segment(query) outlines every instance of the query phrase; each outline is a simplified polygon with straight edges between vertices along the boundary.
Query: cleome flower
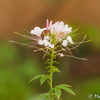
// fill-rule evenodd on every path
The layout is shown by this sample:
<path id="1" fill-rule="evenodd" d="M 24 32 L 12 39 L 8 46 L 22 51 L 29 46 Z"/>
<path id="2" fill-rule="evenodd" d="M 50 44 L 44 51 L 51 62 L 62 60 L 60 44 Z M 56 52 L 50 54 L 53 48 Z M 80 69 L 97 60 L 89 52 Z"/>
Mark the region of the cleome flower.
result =
<path id="1" fill-rule="evenodd" d="M 43 31 L 47 29 L 46 28 L 40 29 L 40 27 L 35 27 L 33 31 L 32 29 L 30 33 L 35 35 L 39 37 L 40 37 Z"/>
<path id="2" fill-rule="evenodd" d="M 47 43 L 47 41 L 45 41 L 46 40 L 50 41 L 50 38 L 52 41 L 52 35 L 55 36 L 57 42 L 57 38 L 63 39 L 64 36 L 68 35 L 68 32 L 69 34 L 72 30 L 72 27 L 68 28 L 68 26 L 66 23 L 65 26 L 63 21 L 59 22 L 60 21 L 53 23 L 55 24 L 52 24 L 52 20 L 51 19 L 50 24 L 47 18 L 46 27 L 47 28 L 40 29 L 40 27 L 35 27 L 33 31 L 32 29 L 30 33 L 35 35 L 39 37 L 41 37 L 43 31 L 46 30 L 47 33 L 48 31 L 47 36 L 44 35 L 44 43 L 43 43 L 42 39 L 41 41 L 40 39 L 38 43 L 41 45 L 43 45 L 41 44 Z M 73 44 L 72 42 L 73 42 L 71 38 L 72 37 L 68 37 L 68 41 Z"/>
<path id="3" fill-rule="evenodd" d="M 36 26 L 34 29 L 29 32 L 32 36 L 27 36 L 20 34 L 16 32 L 14 32 L 29 39 L 33 41 L 33 42 L 25 44 L 20 43 L 18 44 L 26 45 L 30 47 L 32 47 L 38 49 L 34 51 L 41 51 L 41 50 L 45 52 L 45 55 L 51 52 L 52 49 L 56 50 L 55 51 L 55 56 L 57 56 L 57 55 L 61 57 L 67 56 L 70 57 L 77 58 L 75 57 L 74 57 L 71 51 L 72 49 L 76 49 L 81 43 L 87 42 L 88 41 L 84 41 L 86 37 L 86 35 L 81 42 L 73 42 L 72 37 L 72 33 L 75 33 L 73 32 L 77 31 L 77 29 L 73 31 L 72 31 L 72 27 L 68 27 L 68 24 L 64 24 L 64 22 L 62 21 L 58 22 L 60 21 L 58 21 L 53 24 L 52 23 L 52 19 L 49 24 L 49 22 L 48 18 L 46 22 L 46 26 L 45 28 L 41 28 Z M 13 42 L 12 40 L 11 42 Z M 16 43 L 18 43 L 17 41 Z M 39 45 L 41 46 L 38 46 Z M 69 55 L 66 55 L 67 54 Z"/>
<path id="4" fill-rule="evenodd" d="M 70 27 L 69 29 L 67 23 L 65 26 L 63 21 L 59 22 L 60 21 L 56 22 L 55 21 L 55 25 L 54 23 L 51 28 L 52 28 L 51 31 L 52 29 L 52 33 L 57 33 L 55 34 L 61 35 L 62 33 L 65 34 L 70 33 L 72 28 Z"/>
<path id="5" fill-rule="evenodd" d="M 59 22 L 59 21 L 54 23 L 53 25 L 52 23 L 52 19 L 49 24 L 49 20 L 47 18 L 46 27 L 47 28 L 40 29 L 39 27 L 35 27 L 33 31 L 32 29 L 30 33 L 36 35 L 37 37 L 41 37 L 42 33 L 46 30 L 46 33 L 43 38 L 44 39 L 40 38 L 39 38 L 37 43 L 40 45 L 42 45 L 46 47 L 53 48 L 55 47 L 56 43 L 60 41 L 62 45 L 62 46 L 66 47 L 68 43 L 74 44 L 73 43 L 71 36 L 68 36 L 68 33 L 72 32 L 72 27 L 68 27 L 68 26 L 66 23 L 65 26 L 63 21 Z M 63 38 L 67 37 L 66 38 L 66 39 Z"/>

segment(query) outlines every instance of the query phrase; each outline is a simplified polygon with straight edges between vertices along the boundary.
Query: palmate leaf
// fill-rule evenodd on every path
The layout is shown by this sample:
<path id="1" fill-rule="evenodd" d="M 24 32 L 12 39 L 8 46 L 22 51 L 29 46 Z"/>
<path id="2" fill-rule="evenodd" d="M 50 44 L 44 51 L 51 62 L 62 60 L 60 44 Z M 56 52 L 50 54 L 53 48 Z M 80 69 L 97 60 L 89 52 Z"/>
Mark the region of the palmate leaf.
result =
<path id="1" fill-rule="evenodd" d="M 55 88 L 55 94 L 57 97 L 59 99 L 61 95 L 61 91 L 60 88 Z"/>
<path id="2" fill-rule="evenodd" d="M 32 78 L 29 82 L 29 83 L 38 78 L 42 78 L 40 77 L 44 76 L 44 74 L 40 75 L 38 75 Z"/>

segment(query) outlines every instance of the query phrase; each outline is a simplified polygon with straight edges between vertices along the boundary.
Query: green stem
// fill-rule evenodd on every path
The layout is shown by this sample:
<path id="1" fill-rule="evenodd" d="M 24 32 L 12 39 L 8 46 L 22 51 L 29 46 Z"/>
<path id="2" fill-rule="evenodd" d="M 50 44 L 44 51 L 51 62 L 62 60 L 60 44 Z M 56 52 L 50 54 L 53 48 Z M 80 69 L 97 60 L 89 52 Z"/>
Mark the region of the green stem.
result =
<path id="1" fill-rule="evenodd" d="M 53 71 L 53 65 L 54 53 L 54 49 L 52 49 L 51 52 L 51 59 L 50 63 L 51 61 L 50 67 L 51 65 L 50 72 L 50 79 L 51 77 L 50 84 L 50 89 L 52 89 L 53 85 L 52 87 L 52 83 Z M 55 100 L 53 98 L 53 91 L 51 94 L 51 100 Z"/>

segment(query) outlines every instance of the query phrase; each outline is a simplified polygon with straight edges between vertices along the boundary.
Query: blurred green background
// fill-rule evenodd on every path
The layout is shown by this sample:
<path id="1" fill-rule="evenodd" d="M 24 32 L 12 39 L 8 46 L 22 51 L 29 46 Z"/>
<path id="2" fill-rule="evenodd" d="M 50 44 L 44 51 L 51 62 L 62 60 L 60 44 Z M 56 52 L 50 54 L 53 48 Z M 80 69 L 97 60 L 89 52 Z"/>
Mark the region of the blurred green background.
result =
<path id="1" fill-rule="evenodd" d="M 84 34 L 72 37 L 74 41 L 78 41 L 82 40 L 83 36 L 87 33 L 87 37 L 86 40 L 91 39 L 92 39 L 92 42 L 86 43 L 77 48 L 78 52 L 74 50 L 72 51 L 74 55 L 74 56 L 83 57 L 87 59 L 87 61 L 76 60 L 76 59 L 64 57 L 65 58 L 57 58 L 57 61 L 61 64 L 57 65 L 58 67 L 62 72 L 61 74 L 57 73 L 54 74 L 54 78 L 53 80 L 54 84 L 58 85 L 61 83 L 63 83 L 71 85 L 73 90 L 76 94 L 76 97 L 71 94 L 67 93 L 64 91 L 62 91 L 62 96 L 63 100 L 90 100 L 89 98 L 88 97 L 91 92 L 93 94 L 93 98 L 91 100 L 95 100 L 99 100 L 99 98 L 95 98 L 95 94 L 96 94 L 100 95 L 100 5 L 100 0 L 7 0 L 0 0 L 0 100 L 35 100 L 35 99 L 39 94 L 47 92 L 49 89 L 47 82 L 44 83 L 43 86 L 40 86 L 39 80 L 33 81 L 32 83 L 28 83 L 30 79 L 34 76 L 39 74 L 46 73 L 45 67 L 47 66 L 43 63 L 46 61 L 46 58 L 42 60 L 43 52 L 33 52 L 33 48 L 26 49 L 28 48 L 25 46 L 21 46 L 17 44 L 9 43 L 9 40 L 12 40 L 24 43 L 29 42 L 26 39 L 15 34 L 14 35 L 14 31 L 16 31 L 23 34 L 29 35 L 29 33 L 24 30 L 24 28 L 28 30 L 29 31 L 35 27 L 36 26 L 43 28 L 45 27 L 46 19 L 53 20 L 53 24 L 56 21 L 63 21 L 71 26 L 72 26 L 73 30 L 80 26 L 81 26 L 77 32 L 78 33 L 84 32 L 82 33 Z M 41 100 L 43 99 L 38 99 Z"/>

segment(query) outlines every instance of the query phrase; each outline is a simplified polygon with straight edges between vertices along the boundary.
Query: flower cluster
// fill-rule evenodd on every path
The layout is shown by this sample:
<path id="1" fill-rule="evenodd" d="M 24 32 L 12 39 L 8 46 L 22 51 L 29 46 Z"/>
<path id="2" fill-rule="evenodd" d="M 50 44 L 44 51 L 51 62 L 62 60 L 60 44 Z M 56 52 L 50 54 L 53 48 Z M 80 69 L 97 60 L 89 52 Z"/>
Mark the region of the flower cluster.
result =
<path id="1" fill-rule="evenodd" d="M 69 36 L 69 33 L 73 32 L 72 31 L 72 27 L 68 27 L 68 26 L 66 23 L 65 26 L 63 21 L 59 22 L 60 21 L 53 23 L 55 24 L 52 24 L 52 20 L 51 19 L 50 24 L 47 18 L 46 24 L 46 28 L 42 28 L 42 29 L 39 27 L 35 27 L 33 31 L 32 29 L 30 33 L 37 36 L 38 38 L 37 37 L 37 42 L 39 45 L 43 45 L 48 48 L 53 48 L 58 44 L 56 43 L 60 43 L 62 46 L 63 47 L 67 47 L 68 44 L 73 44 L 73 42 L 71 36 Z"/>
<path id="2" fill-rule="evenodd" d="M 72 49 L 76 49 L 77 50 L 76 48 L 82 43 L 88 42 L 92 40 L 86 41 L 84 41 L 86 37 L 85 35 L 83 39 L 81 42 L 73 42 L 72 37 L 72 33 L 73 33 L 78 30 L 76 28 L 73 32 L 72 29 L 72 27 L 68 27 L 68 24 L 64 24 L 64 22 L 62 21 L 58 22 L 60 21 L 58 21 L 53 24 L 52 23 L 52 19 L 49 23 L 48 18 L 46 22 L 46 26 L 45 28 L 41 28 L 36 26 L 34 29 L 29 32 L 29 33 L 34 36 L 29 36 L 23 35 L 19 33 L 15 32 L 15 33 L 27 38 L 33 41 L 34 42 L 32 42 L 25 44 L 17 42 L 11 41 L 10 42 L 18 43 L 19 44 L 24 45 L 38 49 L 34 51 L 41 51 L 41 50 L 45 52 L 45 55 L 51 52 L 51 51 L 53 48 L 55 52 L 55 56 L 60 55 L 58 56 L 62 57 L 66 56 L 75 58 L 80 59 L 81 58 L 75 57 L 74 57 L 72 53 L 71 52 Z M 39 46 L 35 46 L 38 45 L 36 44 L 41 45 Z M 85 60 L 83 57 L 82 60 Z M 41 48 L 40 46 L 42 46 Z M 67 52 L 67 56 L 66 54 Z"/>

